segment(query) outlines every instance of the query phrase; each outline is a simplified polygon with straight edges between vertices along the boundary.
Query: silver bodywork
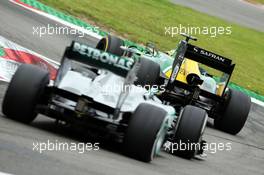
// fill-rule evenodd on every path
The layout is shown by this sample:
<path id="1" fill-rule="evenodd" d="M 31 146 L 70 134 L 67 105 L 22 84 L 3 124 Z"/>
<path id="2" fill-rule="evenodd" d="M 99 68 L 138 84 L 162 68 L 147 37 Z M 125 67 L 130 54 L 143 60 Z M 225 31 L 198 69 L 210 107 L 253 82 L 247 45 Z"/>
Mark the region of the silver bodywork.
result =
<path id="1" fill-rule="evenodd" d="M 93 79 L 88 76 L 85 76 L 83 73 L 70 70 L 69 69 L 58 84 L 58 88 L 68 91 L 80 96 L 83 95 L 92 98 L 96 102 L 106 105 L 112 108 L 116 108 L 120 95 L 123 89 L 124 85 L 125 78 L 119 76 L 109 71 L 104 70 L 97 76 Z M 152 90 L 146 90 L 145 88 L 134 85 L 130 85 L 128 94 L 124 101 L 123 105 L 121 107 L 121 112 L 132 112 L 136 109 L 139 104 L 144 103 L 148 103 L 163 109 L 166 111 L 170 122 L 176 117 L 174 108 L 171 106 L 163 105 L 159 99 L 154 96 Z"/>

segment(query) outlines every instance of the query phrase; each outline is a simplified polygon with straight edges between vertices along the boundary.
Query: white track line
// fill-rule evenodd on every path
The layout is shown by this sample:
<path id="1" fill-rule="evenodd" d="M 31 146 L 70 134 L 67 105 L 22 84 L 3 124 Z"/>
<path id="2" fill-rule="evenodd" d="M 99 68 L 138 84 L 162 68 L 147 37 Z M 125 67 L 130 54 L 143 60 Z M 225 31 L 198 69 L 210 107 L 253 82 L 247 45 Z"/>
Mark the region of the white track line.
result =
<path id="1" fill-rule="evenodd" d="M 0 175 L 13 175 L 8 173 L 2 172 L 0 172 Z"/>
<path id="2" fill-rule="evenodd" d="M 63 20 L 55 16 L 54 16 L 42 11 L 34 9 L 35 8 L 30 8 L 21 4 L 16 2 L 17 1 L 12 0 L 8 0 L 11 2 L 24 8 L 40 15 L 50 19 L 51 20 L 55 21 L 64 25 L 72 28 L 82 32 L 83 33 L 84 33 L 94 38 L 100 39 L 103 37 L 98 34 L 84 28 L 73 24 Z"/>
<path id="3" fill-rule="evenodd" d="M 17 44 L 1 36 L 0 37 L 0 46 L 3 46 L 1 47 L 12 49 L 12 50 L 23 51 L 27 53 L 31 54 L 43 59 L 44 60 L 52 64 L 53 66 L 57 67 L 61 64 L 59 62 L 55 61 L 44 56 L 28 49 Z"/>
<path id="4" fill-rule="evenodd" d="M 251 102 L 259 105 L 263 107 L 264 107 L 264 102 L 261 101 L 254 98 L 251 98 Z"/>

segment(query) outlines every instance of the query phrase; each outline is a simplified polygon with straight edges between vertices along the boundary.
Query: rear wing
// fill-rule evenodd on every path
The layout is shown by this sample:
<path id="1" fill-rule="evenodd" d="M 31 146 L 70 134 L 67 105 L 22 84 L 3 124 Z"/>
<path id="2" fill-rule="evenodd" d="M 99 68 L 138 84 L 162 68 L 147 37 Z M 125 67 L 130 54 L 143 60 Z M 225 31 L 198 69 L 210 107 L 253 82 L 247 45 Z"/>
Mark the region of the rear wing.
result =
<path id="1" fill-rule="evenodd" d="M 166 81 L 167 87 L 168 89 L 172 89 L 176 86 L 181 87 L 185 89 L 187 89 L 191 91 L 195 89 L 192 85 L 186 84 L 176 80 L 176 78 L 180 70 L 181 65 L 182 65 L 185 58 L 192 60 L 210 67 L 220 71 L 224 73 L 222 78 L 221 79 L 225 82 L 224 84 L 223 91 L 221 92 L 225 92 L 225 90 L 231 77 L 233 71 L 236 64 L 232 64 L 232 60 L 201 48 L 192 45 L 188 43 L 189 39 L 193 39 L 189 37 L 191 36 L 184 35 L 186 38 L 186 40 L 181 40 L 176 51 L 175 57 L 172 68 L 172 73 L 168 81 Z M 220 95 L 213 94 L 202 89 L 201 88 L 200 93 L 200 94 L 206 97 L 217 99 L 221 100 L 221 98 L 224 94 L 225 93 L 218 94 Z M 200 82 L 201 81 L 197 79 L 197 80 L 196 84 Z M 192 79 L 192 80 L 196 80 L 196 79 Z"/>
<path id="2" fill-rule="evenodd" d="M 212 52 L 206 50 L 192 45 L 188 43 L 187 45 L 187 49 L 185 53 L 185 57 L 192 60 L 196 61 L 200 63 L 208 66 L 225 73 L 230 74 L 228 75 L 232 74 L 235 64 L 232 64 L 232 60 L 228 59 L 229 58 L 224 57 Z"/>
<path id="3" fill-rule="evenodd" d="M 105 69 L 110 71 L 120 76 L 125 77 L 126 77 L 128 73 L 132 68 L 134 64 L 134 60 L 123 57 L 121 57 L 93 48 L 81 43 L 74 41 L 73 41 L 70 47 L 67 48 L 65 52 L 64 57 L 70 60 L 72 60 L 100 69 Z"/>

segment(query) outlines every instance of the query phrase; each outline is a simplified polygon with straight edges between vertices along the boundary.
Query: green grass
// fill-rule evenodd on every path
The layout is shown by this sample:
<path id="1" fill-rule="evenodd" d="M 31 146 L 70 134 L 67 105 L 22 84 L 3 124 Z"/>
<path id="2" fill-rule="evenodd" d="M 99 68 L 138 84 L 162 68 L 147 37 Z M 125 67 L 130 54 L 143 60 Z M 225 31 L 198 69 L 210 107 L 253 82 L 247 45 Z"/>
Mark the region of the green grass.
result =
<path id="1" fill-rule="evenodd" d="M 246 0 L 249 2 L 255 3 L 264 4 L 264 0 Z"/>
<path id="2" fill-rule="evenodd" d="M 264 4 L 264 0 L 254 0 L 260 3 Z"/>
<path id="3" fill-rule="evenodd" d="M 102 0 L 98 1 L 92 0 L 55 0 L 39 0 L 42 2 L 55 8 L 79 18 L 91 20 L 100 25 L 110 30 L 113 30 L 121 36 L 123 36 L 135 42 L 144 43 L 148 41 L 152 41 L 156 43 L 159 48 L 163 50 L 169 50 L 175 47 L 181 37 L 173 38 L 165 35 L 165 26 L 177 26 L 181 24 L 184 26 L 224 26 L 222 27 L 232 26 L 232 35 L 221 35 L 215 38 L 213 38 L 208 35 L 199 35 L 197 36 L 199 40 L 194 44 L 233 59 L 236 64 L 236 68 L 232 77 L 232 82 L 236 83 L 246 88 L 261 94 L 264 94 L 264 83 L 263 79 L 264 75 L 264 39 L 263 41 L 264 33 L 251 29 L 227 22 L 218 18 L 214 17 L 192 10 L 192 9 L 172 4 L 166 0 L 121 0 Z"/>

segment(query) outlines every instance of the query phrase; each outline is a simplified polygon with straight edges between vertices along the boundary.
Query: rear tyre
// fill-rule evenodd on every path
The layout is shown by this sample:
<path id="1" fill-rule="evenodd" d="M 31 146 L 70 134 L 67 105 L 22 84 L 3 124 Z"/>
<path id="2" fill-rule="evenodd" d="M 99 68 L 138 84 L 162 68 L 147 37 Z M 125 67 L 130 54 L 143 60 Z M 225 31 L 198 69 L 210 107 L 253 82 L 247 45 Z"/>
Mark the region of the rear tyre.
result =
<path id="1" fill-rule="evenodd" d="M 201 150 L 200 145 L 203 133 L 204 133 L 205 126 L 207 121 L 207 112 L 204 110 L 195 106 L 187 105 L 185 107 L 180 115 L 176 125 L 174 138 L 173 140 L 175 145 L 176 143 L 177 147 L 177 148 L 173 147 L 174 149 L 172 153 L 178 156 L 188 159 L 190 159 L 196 155 L 197 151 Z"/>
<path id="2" fill-rule="evenodd" d="M 124 52 L 125 51 L 120 48 L 122 46 L 124 46 L 124 41 L 121 39 L 117 37 L 110 35 L 108 35 L 108 36 L 101 39 L 98 43 L 96 47 L 97 49 L 108 52 L 117 56 L 123 56 Z"/>
<path id="3" fill-rule="evenodd" d="M 36 118 L 37 114 L 35 110 L 37 103 L 43 93 L 45 86 L 47 86 L 49 82 L 49 73 L 43 70 L 36 66 L 24 64 L 18 68 L 11 81 L 6 92 L 3 102 L 2 107 L 3 114 L 9 118 L 22 122 L 26 123 L 30 123 Z"/>
<path id="4" fill-rule="evenodd" d="M 229 99 L 226 104 L 224 109 L 219 116 L 219 117 L 214 120 L 215 129 L 216 128 L 227 133 L 235 135 L 240 132 L 244 125 L 246 121 L 247 120 L 251 105 L 251 99 L 246 95 L 241 92 L 234 90 L 230 89 Z"/>
<path id="5" fill-rule="evenodd" d="M 140 65 L 139 69 L 137 73 L 137 81 L 134 83 L 137 85 L 144 86 L 142 87 L 149 86 L 158 85 L 158 80 L 160 76 L 160 65 L 157 63 L 151 60 L 145 58 L 141 58 L 140 61 L 141 62 Z"/>
<path id="6" fill-rule="evenodd" d="M 149 104 L 140 104 L 132 115 L 128 125 L 124 140 L 124 153 L 129 156 L 145 162 L 150 162 L 159 151 L 164 142 L 165 136 L 167 132 L 167 127 L 166 123 L 167 121 L 166 117 L 167 113 L 162 109 Z"/>

